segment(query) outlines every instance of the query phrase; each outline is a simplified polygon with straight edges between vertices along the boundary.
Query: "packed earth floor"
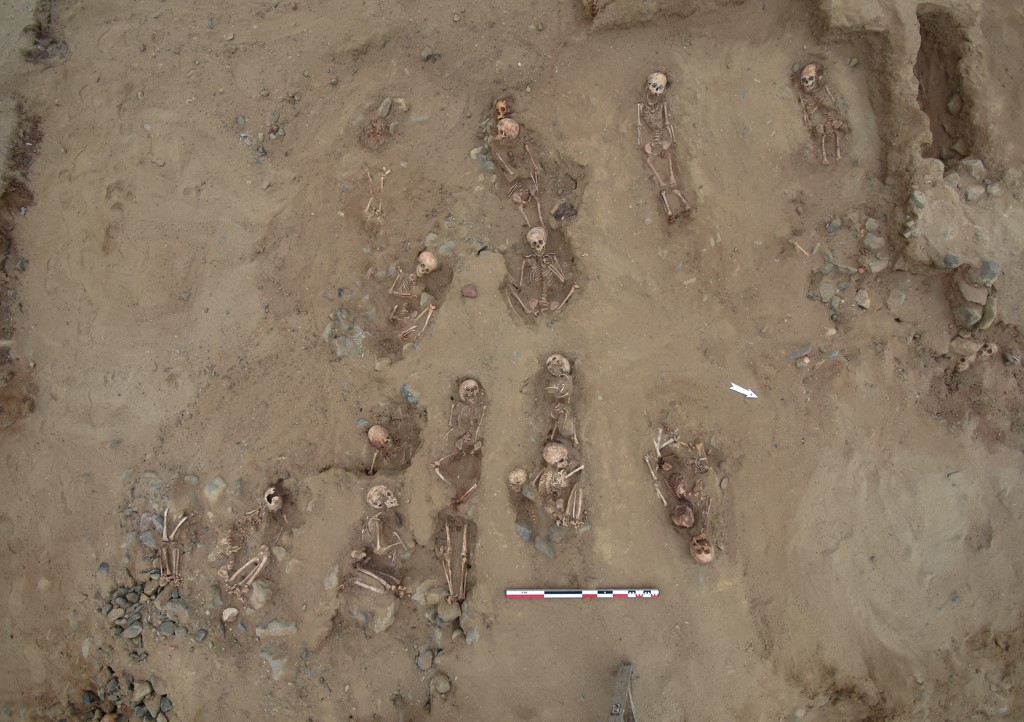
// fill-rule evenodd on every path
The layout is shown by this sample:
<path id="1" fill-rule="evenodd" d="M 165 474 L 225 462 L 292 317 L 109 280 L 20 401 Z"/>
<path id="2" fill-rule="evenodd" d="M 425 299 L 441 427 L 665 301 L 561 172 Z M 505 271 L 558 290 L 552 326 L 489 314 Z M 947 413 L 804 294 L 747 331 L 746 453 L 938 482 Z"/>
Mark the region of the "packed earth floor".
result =
<path id="1" fill-rule="evenodd" d="M 1024 12 L 1019 3 L 972 0 L 530 0 L 516 5 L 414 2 L 3 0 L 0 4 L 0 126 L 5 158 L 0 224 L 0 453 L 3 471 L 0 720 L 607 720 L 619 665 L 628 661 L 639 720 L 1022 720 L 1022 556 L 1024 217 L 1021 201 Z M 506 600 L 506 589 L 658 588 L 657 599 Z"/>

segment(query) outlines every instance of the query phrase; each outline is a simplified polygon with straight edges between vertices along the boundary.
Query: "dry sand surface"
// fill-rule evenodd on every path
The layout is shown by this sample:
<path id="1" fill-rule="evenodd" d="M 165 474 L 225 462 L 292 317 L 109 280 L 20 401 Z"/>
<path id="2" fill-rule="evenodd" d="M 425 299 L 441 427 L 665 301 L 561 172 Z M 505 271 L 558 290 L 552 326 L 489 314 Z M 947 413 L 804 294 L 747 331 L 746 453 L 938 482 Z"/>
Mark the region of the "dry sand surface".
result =
<path id="1" fill-rule="evenodd" d="M 1024 269 L 1020 118 L 1024 112 L 1024 13 L 1019 2 L 860 0 L 597 0 L 592 18 L 581 0 L 533 0 L 513 5 L 418 2 L 259 2 L 0 0 L 0 127 L 9 150 L 2 213 L 0 445 L 3 473 L 0 717 L 10 719 L 606 720 L 619 663 L 633 662 L 636 707 L 641 720 L 1023 720 L 1021 608 Z M 538 157 L 544 211 L 567 200 L 579 214 L 551 227 L 551 246 L 579 288 L 564 309 L 524 321 L 501 290 L 506 270 L 519 271 L 527 229 L 485 139 L 495 99 L 508 97 Z M 580 447 L 572 449 L 589 529 L 552 533 L 552 560 L 516 532 L 531 510 L 505 483 L 516 465 L 537 472 L 548 427 L 542 363 L 554 351 L 573 361 Z M 486 393 L 479 489 L 458 511 L 468 522 L 467 602 L 451 623 L 438 622 L 445 507 L 461 486 L 435 477 L 458 380 L 476 377 Z M 671 525 L 642 459 L 660 425 L 706 445 L 714 563 L 698 566 Z M 669 226 L 636 140 L 636 105 L 653 70 L 668 73 L 682 188 L 697 211 Z M 383 520 L 409 550 L 374 558 L 372 568 L 395 571 L 417 599 L 374 594 L 351 583 L 370 485 L 386 483 L 400 502 Z M 437 307 L 425 332 L 405 349 L 388 323 L 390 282 L 427 247 L 441 260 L 427 287 Z M 802 118 L 793 69 L 817 60 L 846 122 L 842 159 L 826 167 Z M 659 587 L 657 601 L 506 602 L 506 587 Z M 189 516 L 177 535 L 180 587 L 158 582 L 161 514 Z M 233 597 L 217 570 L 258 556 L 264 543 L 267 563 L 253 593 Z M 366 424 L 389 423 L 401 445 L 371 479 Z M 285 504 L 255 529 L 240 521 L 275 483 Z M 370 186 L 387 167 L 379 215 L 365 216 Z M 729 391 L 732 381 L 757 391 L 757 400 Z M 240 545 L 232 561 L 220 539 Z"/>

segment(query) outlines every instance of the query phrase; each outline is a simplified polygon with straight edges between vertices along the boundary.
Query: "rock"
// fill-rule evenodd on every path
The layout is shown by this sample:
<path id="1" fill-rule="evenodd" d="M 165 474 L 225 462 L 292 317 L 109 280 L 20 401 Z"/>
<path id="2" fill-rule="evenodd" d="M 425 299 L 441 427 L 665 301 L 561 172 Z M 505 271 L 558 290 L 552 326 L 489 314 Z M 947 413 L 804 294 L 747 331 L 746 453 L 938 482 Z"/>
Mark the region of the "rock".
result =
<path id="1" fill-rule="evenodd" d="M 948 174 L 944 178 L 945 182 L 951 187 L 958 191 L 961 185 L 961 181 L 960 177 L 958 173 L 953 172 Z"/>
<path id="2" fill-rule="evenodd" d="M 137 621 L 128 625 L 121 634 L 122 638 L 131 639 L 138 637 L 143 631 L 143 627 L 141 623 Z"/>
<path id="3" fill-rule="evenodd" d="M 834 263 L 824 263 L 818 271 L 824 276 L 830 274 L 834 269 Z"/>
<path id="4" fill-rule="evenodd" d="M 885 259 L 874 258 L 867 261 L 867 267 L 871 273 L 880 273 L 888 268 L 889 260 Z"/>
<path id="5" fill-rule="evenodd" d="M 221 616 L 222 622 L 227 623 L 233 622 L 238 616 L 239 612 L 237 608 L 229 607 L 224 609 Z"/>
<path id="6" fill-rule="evenodd" d="M 947 102 L 946 106 L 947 110 L 951 115 L 956 116 L 963 110 L 963 102 L 961 97 L 958 93 L 954 93 Z"/>
<path id="7" fill-rule="evenodd" d="M 834 233 L 839 230 L 842 226 L 841 220 L 837 219 L 832 219 L 826 224 L 825 228 L 826 232 L 830 233 Z"/>
<path id="8" fill-rule="evenodd" d="M 444 623 L 449 623 L 460 617 L 461 613 L 461 608 L 457 603 L 451 602 L 443 602 L 437 606 L 437 617 Z"/>
<path id="9" fill-rule="evenodd" d="M 396 606 L 396 600 L 392 597 L 389 604 L 384 611 L 376 616 L 373 627 L 374 631 L 379 634 L 384 632 L 394 623 Z"/>
<path id="10" fill-rule="evenodd" d="M 867 233 L 864 237 L 862 243 L 863 247 L 870 252 L 874 253 L 882 250 L 885 246 L 885 240 L 882 238 L 871 233 Z"/>
<path id="11" fill-rule="evenodd" d="M 400 390 L 402 397 L 409 403 L 416 406 L 419 402 L 419 397 L 411 388 L 408 384 L 403 384 Z"/>
<path id="12" fill-rule="evenodd" d="M 422 672 L 426 672 L 433 666 L 434 656 L 433 652 L 430 650 L 423 650 L 416 656 L 415 661 L 416 667 Z"/>
<path id="13" fill-rule="evenodd" d="M 256 636 L 261 639 L 268 638 L 277 638 L 289 636 L 296 634 L 297 630 L 295 623 L 288 623 L 275 619 L 267 623 L 256 626 L 255 631 Z"/>
<path id="14" fill-rule="evenodd" d="M 532 540 L 533 536 L 533 529 L 529 519 L 517 519 L 515 523 L 515 528 L 516 532 L 523 540 L 528 542 Z"/>
<path id="15" fill-rule="evenodd" d="M 132 704 L 139 704 L 148 696 L 153 692 L 152 684 L 145 680 L 137 680 L 134 685 L 133 689 L 132 700 Z"/>
<path id="16" fill-rule="evenodd" d="M 927 204 L 927 196 L 919 190 L 914 190 L 911 194 L 908 200 L 908 203 L 915 208 L 920 210 L 925 208 Z"/>
<path id="17" fill-rule="evenodd" d="M 953 313 L 955 321 L 959 326 L 969 328 L 973 327 L 979 323 L 982 317 L 983 308 L 974 304 L 964 304 L 956 308 Z"/>
<path id="18" fill-rule="evenodd" d="M 436 693 L 440 695 L 446 695 L 451 689 L 451 682 L 447 674 L 439 673 L 432 678 L 430 688 Z"/>
<path id="19" fill-rule="evenodd" d="M 807 355 L 811 352 L 813 348 L 813 344 L 807 344 L 787 354 L 786 357 L 789 360 L 793 360 Z"/>
<path id="20" fill-rule="evenodd" d="M 154 717 L 160 713 L 160 696 L 155 694 L 151 694 L 144 699 L 144 704 L 150 716 Z"/>
<path id="21" fill-rule="evenodd" d="M 967 172 L 972 178 L 980 183 L 984 181 L 987 174 L 984 164 L 980 159 L 972 158 L 966 158 L 960 162 L 961 169 Z"/>
<path id="22" fill-rule="evenodd" d="M 803 369 L 809 367 L 811 362 L 810 358 L 808 356 L 804 356 L 795 362 L 795 367 L 799 369 Z"/>
<path id="23" fill-rule="evenodd" d="M 273 680 L 278 681 L 283 677 L 284 671 L 284 664 L 287 660 L 287 658 L 279 658 L 272 656 L 269 652 L 261 651 L 260 653 L 260 657 L 267 661 L 270 666 Z"/>
<path id="24" fill-rule="evenodd" d="M 253 609 L 258 610 L 263 608 L 272 597 L 272 591 L 268 582 L 261 579 L 253 582 L 249 597 L 250 603 Z"/>
<path id="25" fill-rule="evenodd" d="M 420 56 L 422 61 L 425 62 L 429 61 L 436 62 L 436 60 L 440 58 L 439 54 L 434 52 L 430 46 L 425 46 L 421 51 Z"/>
<path id="26" fill-rule="evenodd" d="M 125 609 L 118 607 L 113 607 L 110 611 L 106 616 L 107 622 L 112 624 L 118 620 L 125 616 Z"/>
<path id="27" fill-rule="evenodd" d="M 886 305 L 889 310 L 895 310 L 900 307 L 905 303 L 906 297 L 905 293 L 898 289 L 891 289 L 886 298 Z"/>
<path id="28" fill-rule="evenodd" d="M 168 696 L 164 695 L 160 697 L 160 703 L 159 708 L 161 712 L 166 713 L 170 712 L 173 707 L 173 703 L 171 701 Z"/>
<path id="29" fill-rule="evenodd" d="M 869 233 L 878 234 L 880 230 L 881 225 L 878 220 L 870 217 L 865 219 L 864 224 L 865 231 Z"/>
<path id="30" fill-rule="evenodd" d="M 973 340 L 965 338 L 961 336 L 957 336 L 949 343 L 949 354 L 956 356 L 971 357 L 981 349 L 982 344 Z"/>
<path id="31" fill-rule="evenodd" d="M 162 635 L 167 637 L 174 636 L 175 632 L 175 623 L 169 620 L 165 620 L 167 621 L 162 622 L 157 629 L 158 633 Z"/>
<path id="32" fill-rule="evenodd" d="M 970 280 L 975 283 L 980 283 L 986 286 L 991 286 L 998 278 L 1001 271 L 999 263 L 993 260 L 983 259 L 980 264 L 977 270 L 972 269 L 970 275 Z"/>
<path id="33" fill-rule="evenodd" d="M 461 295 L 466 298 L 476 298 L 478 295 L 478 290 L 475 284 L 468 284 L 463 286 L 461 290 Z"/>
<path id="34" fill-rule="evenodd" d="M 993 198 L 997 197 L 1001 194 L 1002 190 L 1001 186 L 996 183 L 992 183 L 985 186 L 985 191 L 988 196 Z"/>
<path id="35" fill-rule="evenodd" d="M 106 562 L 102 562 L 98 567 L 97 571 L 100 573 L 105 574 L 109 572 L 109 564 Z"/>
<path id="36" fill-rule="evenodd" d="M 858 306 L 865 310 L 870 310 L 870 299 L 867 289 L 858 289 L 855 295 L 855 301 Z"/>
<path id="37" fill-rule="evenodd" d="M 985 330 L 989 328 L 995 320 L 997 315 L 997 296 L 994 288 L 990 293 L 985 306 L 983 310 L 982 317 L 977 326 L 977 330 Z"/>
<path id="38" fill-rule="evenodd" d="M 819 285 L 818 294 L 821 301 L 827 303 L 835 294 L 837 289 L 836 284 L 830 281 L 821 281 L 823 282 Z"/>
<path id="39" fill-rule="evenodd" d="M 340 570 L 338 564 L 335 564 L 324 578 L 323 583 L 324 590 L 327 592 L 332 592 L 337 589 L 340 583 L 339 576 Z"/>
<path id="40" fill-rule="evenodd" d="M 195 636 L 195 641 L 200 643 L 204 641 L 208 635 L 207 629 L 199 629 Z"/>
<path id="41" fill-rule="evenodd" d="M 219 500 L 227 486 L 225 480 L 219 476 L 217 476 L 207 484 L 204 490 L 204 493 L 210 504 L 216 504 Z"/>
<path id="42" fill-rule="evenodd" d="M 390 113 L 392 106 L 393 101 L 391 97 L 386 97 L 381 103 L 377 111 L 377 116 L 382 119 L 386 118 Z"/>
<path id="43" fill-rule="evenodd" d="M 960 257 L 952 254 L 947 254 L 943 259 L 943 265 L 947 268 L 956 268 L 960 266 L 961 262 Z"/>
<path id="44" fill-rule="evenodd" d="M 534 538 L 535 547 L 549 559 L 553 559 L 555 555 L 554 550 L 549 541 L 544 537 L 539 535 Z"/>
<path id="45" fill-rule="evenodd" d="M 480 637 L 480 633 L 478 628 L 474 626 L 475 627 L 470 628 L 468 632 L 465 633 L 465 641 L 467 645 L 472 646 L 478 641 Z"/>
<path id="46" fill-rule="evenodd" d="M 988 298 L 988 289 L 984 287 L 978 287 L 970 284 L 962 277 L 956 278 L 956 286 L 962 298 L 968 302 L 984 306 Z"/>
<path id="47" fill-rule="evenodd" d="M 974 202 L 981 198 L 985 193 L 984 188 L 980 186 L 969 186 L 964 192 L 964 199 L 968 202 Z"/>

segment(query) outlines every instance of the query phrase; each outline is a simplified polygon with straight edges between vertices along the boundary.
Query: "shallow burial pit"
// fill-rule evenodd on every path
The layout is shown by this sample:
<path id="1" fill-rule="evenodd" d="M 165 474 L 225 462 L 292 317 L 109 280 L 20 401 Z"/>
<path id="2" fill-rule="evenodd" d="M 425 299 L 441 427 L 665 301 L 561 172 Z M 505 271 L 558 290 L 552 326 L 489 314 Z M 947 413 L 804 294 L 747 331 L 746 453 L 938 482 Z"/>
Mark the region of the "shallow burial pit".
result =
<path id="1" fill-rule="evenodd" d="M 921 43 L 914 69 L 918 82 L 918 106 L 928 115 L 931 132 L 931 143 L 922 148 L 922 157 L 939 159 L 948 165 L 972 154 L 975 138 L 974 126 L 970 108 L 964 98 L 962 73 L 960 67 L 967 45 L 966 32 L 948 11 L 937 6 L 925 4 L 919 7 L 917 13 L 920 29 Z"/>

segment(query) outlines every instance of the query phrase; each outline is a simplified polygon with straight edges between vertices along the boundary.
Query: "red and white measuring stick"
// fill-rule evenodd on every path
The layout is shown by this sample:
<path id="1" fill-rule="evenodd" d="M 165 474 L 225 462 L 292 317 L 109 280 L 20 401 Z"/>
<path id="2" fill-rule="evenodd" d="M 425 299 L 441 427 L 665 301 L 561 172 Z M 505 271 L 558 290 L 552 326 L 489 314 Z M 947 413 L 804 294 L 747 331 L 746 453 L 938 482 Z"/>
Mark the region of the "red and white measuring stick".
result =
<path id="1" fill-rule="evenodd" d="M 660 594 L 659 589 L 643 589 L 622 588 L 618 589 L 506 589 L 506 599 L 647 599 L 658 598 Z"/>

